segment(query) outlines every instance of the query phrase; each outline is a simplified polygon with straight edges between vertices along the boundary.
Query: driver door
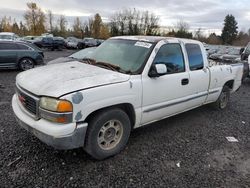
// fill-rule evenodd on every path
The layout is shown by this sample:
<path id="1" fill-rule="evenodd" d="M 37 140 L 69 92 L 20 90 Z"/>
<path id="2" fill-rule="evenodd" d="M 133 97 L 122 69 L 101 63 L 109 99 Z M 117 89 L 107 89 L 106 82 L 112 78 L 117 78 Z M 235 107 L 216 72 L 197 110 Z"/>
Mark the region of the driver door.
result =
<path id="1" fill-rule="evenodd" d="M 142 114 L 142 119 L 141 124 L 146 124 L 153 121 L 175 114 L 190 108 L 187 100 L 188 96 L 192 95 L 192 91 L 189 84 L 189 74 L 186 70 L 184 58 L 181 46 L 179 43 L 169 43 L 161 46 L 154 59 L 153 64 L 165 64 L 167 68 L 167 74 L 159 77 L 151 78 L 147 75 L 142 78 L 143 89 Z"/>

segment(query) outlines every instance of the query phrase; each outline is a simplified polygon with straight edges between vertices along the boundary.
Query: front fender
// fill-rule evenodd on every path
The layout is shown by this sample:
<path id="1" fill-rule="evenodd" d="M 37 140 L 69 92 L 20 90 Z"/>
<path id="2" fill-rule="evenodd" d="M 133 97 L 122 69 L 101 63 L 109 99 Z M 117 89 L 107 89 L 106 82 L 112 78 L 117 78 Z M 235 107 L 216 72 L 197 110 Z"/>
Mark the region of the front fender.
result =
<path id="1" fill-rule="evenodd" d="M 127 103 L 132 105 L 136 112 L 136 109 L 141 108 L 141 100 L 142 88 L 140 82 L 127 81 L 127 82 L 120 83 L 107 85 L 93 88 L 76 92 L 62 97 L 64 99 L 71 101 L 73 105 L 73 122 L 82 122 L 92 113 L 100 109 L 120 104 Z"/>

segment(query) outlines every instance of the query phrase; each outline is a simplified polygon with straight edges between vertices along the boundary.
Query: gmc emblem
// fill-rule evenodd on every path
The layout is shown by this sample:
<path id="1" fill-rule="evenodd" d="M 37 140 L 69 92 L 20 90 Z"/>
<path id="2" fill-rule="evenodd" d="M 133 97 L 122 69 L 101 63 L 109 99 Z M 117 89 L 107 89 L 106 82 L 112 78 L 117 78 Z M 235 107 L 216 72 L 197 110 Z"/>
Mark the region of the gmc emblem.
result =
<path id="1" fill-rule="evenodd" d="M 26 99 L 22 96 L 20 95 L 18 95 L 18 96 L 19 100 L 24 106 L 25 104 Z"/>

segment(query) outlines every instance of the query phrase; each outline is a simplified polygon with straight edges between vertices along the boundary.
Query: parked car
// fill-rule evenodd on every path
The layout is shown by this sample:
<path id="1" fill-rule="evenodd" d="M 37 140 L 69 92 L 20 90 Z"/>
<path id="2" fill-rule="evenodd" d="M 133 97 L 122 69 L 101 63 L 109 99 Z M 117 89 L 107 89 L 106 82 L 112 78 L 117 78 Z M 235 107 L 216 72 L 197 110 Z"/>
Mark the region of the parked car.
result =
<path id="1" fill-rule="evenodd" d="M 105 40 L 101 39 L 96 39 L 97 45 L 98 46 L 102 44 Z"/>
<path id="2" fill-rule="evenodd" d="M 58 46 L 62 47 L 60 48 L 65 48 L 66 47 L 66 43 L 64 39 L 65 38 L 59 37 L 53 37 L 54 43 L 58 44 Z"/>
<path id="3" fill-rule="evenodd" d="M 69 62 L 77 60 L 81 60 L 85 58 L 90 58 L 92 53 L 93 53 L 96 48 L 97 47 L 90 47 L 92 48 L 87 48 L 79 51 L 67 57 L 61 57 L 48 62 L 47 64 L 51 64 L 60 63 Z"/>
<path id="4" fill-rule="evenodd" d="M 228 53 L 229 49 L 228 51 L 228 48 L 222 47 L 224 48 L 219 48 L 219 50 L 215 53 L 211 54 L 209 57 L 209 59 L 220 61 L 222 61 L 222 56 Z"/>
<path id="5" fill-rule="evenodd" d="M 24 36 L 26 37 L 22 37 L 21 40 L 27 42 L 33 43 L 33 41 L 38 37 L 36 36 Z"/>
<path id="6" fill-rule="evenodd" d="M 207 51 L 207 55 L 208 57 L 213 54 L 217 53 L 218 49 L 210 49 Z"/>
<path id="7" fill-rule="evenodd" d="M 68 37 L 66 40 L 66 47 L 69 49 L 73 49 L 71 48 L 75 49 L 78 49 L 78 44 L 81 40 L 75 37 Z"/>
<path id="8" fill-rule="evenodd" d="M 55 36 L 53 34 L 49 33 L 44 33 L 40 35 L 43 37 L 49 37 L 53 38 Z"/>
<path id="9" fill-rule="evenodd" d="M 20 37 L 14 33 L 10 32 L 0 32 L 0 42 L 2 40 L 13 41 L 18 40 Z"/>
<path id="10" fill-rule="evenodd" d="M 32 68 L 36 65 L 44 64 L 43 63 L 43 61 L 44 55 L 42 51 L 33 45 L 31 44 L 19 41 L 0 41 L 0 68 L 17 68 L 23 70 L 27 70 Z"/>
<path id="11" fill-rule="evenodd" d="M 52 51 L 56 49 L 60 50 L 64 47 L 63 44 L 60 44 L 62 43 L 57 41 L 59 40 L 55 40 L 51 37 L 38 37 L 33 41 L 33 45 L 34 44 L 40 48 L 43 48 L 52 50 Z"/>
<path id="12" fill-rule="evenodd" d="M 230 49 L 228 53 L 227 54 L 223 54 L 221 57 L 221 58 L 223 62 L 231 63 L 235 63 L 237 60 L 237 58 L 240 58 L 240 48 L 237 48 L 233 47 L 235 48 Z"/>
<path id="13" fill-rule="evenodd" d="M 92 38 L 84 38 L 83 40 L 78 42 L 78 45 L 77 45 L 79 49 L 82 49 L 90 47 L 95 47 L 99 45 L 99 44 L 96 39 Z"/>
<path id="14" fill-rule="evenodd" d="M 124 149 L 128 141 L 131 130 L 200 106 L 205 104 L 212 103 L 219 109 L 226 109 L 231 93 L 237 91 L 241 84 L 243 69 L 242 64 L 209 66 L 204 47 L 201 42 L 192 40 L 149 36 L 126 36 L 112 38 L 106 41 L 96 49 L 89 59 L 73 62 L 40 67 L 17 75 L 16 82 L 17 93 L 13 96 L 12 107 L 20 125 L 32 133 L 42 141 L 58 149 L 69 149 L 81 147 L 94 158 L 103 159 L 117 154 Z"/>

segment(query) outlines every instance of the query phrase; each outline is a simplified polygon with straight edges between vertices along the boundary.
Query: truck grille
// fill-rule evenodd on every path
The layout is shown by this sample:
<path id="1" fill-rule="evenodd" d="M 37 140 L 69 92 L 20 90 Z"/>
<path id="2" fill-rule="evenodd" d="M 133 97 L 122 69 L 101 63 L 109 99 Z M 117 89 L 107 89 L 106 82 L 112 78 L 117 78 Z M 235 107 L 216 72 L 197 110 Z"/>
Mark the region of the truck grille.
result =
<path id="1" fill-rule="evenodd" d="M 37 97 L 33 96 L 30 94 L 29 94 L 21 89 L 22 88 L 17 87 L 17 90 L 18 98 L 23 107 L 30 113 L 36 117 L 38 116 L 38 101 L 39 99 Z"/>

